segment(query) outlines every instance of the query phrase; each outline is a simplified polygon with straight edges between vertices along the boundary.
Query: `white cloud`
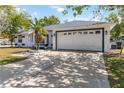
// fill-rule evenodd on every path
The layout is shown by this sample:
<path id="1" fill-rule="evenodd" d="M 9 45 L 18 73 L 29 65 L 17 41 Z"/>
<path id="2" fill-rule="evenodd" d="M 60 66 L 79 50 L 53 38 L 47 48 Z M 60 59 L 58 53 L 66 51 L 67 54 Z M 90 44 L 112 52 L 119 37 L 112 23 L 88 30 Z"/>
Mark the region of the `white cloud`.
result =
<path id="1" fill-rule="evenodd" d="M 50 8 L 55 9 L 56 9 L 57 12 L 63 12 L 64 10 L 64 8 L 57 6 L 50 6 Z"/>

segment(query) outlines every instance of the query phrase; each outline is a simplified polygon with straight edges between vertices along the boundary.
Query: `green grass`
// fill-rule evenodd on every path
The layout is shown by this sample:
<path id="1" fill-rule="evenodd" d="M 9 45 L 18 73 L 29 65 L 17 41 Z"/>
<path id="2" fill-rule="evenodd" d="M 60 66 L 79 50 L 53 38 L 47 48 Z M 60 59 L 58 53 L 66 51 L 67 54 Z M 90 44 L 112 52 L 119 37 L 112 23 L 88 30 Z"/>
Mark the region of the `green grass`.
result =
<path id="1" fill-rule="evenodd" d="M 117 57 L 113 57 L 109 55 L 105 56 L 107 70 L 109 74 L 109 79 L 111 87 L 116 88 L 124 88 L 124 58 Z"/>
<path id="2" fill-rule="evenodd" d="M 8 57 L 4 58 L 6 59 L 0 60 L 0 65 L 3 65 L 15 62 L 23 60 L 24 60 L 28 57 L 15 57 L 12 56 Z"/>

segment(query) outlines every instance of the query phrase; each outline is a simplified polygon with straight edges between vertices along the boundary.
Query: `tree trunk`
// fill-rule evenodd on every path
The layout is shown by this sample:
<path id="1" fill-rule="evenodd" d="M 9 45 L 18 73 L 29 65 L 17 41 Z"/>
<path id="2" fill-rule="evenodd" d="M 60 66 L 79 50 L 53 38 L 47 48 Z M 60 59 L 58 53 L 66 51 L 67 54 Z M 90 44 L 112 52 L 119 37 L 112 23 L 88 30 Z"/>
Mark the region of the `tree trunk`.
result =
<path id="1" fill-rule="evenodd" d="M 13 47 L 13 38 L 11 38 L 10 41 L 11 43 L 11 47 Z"/>

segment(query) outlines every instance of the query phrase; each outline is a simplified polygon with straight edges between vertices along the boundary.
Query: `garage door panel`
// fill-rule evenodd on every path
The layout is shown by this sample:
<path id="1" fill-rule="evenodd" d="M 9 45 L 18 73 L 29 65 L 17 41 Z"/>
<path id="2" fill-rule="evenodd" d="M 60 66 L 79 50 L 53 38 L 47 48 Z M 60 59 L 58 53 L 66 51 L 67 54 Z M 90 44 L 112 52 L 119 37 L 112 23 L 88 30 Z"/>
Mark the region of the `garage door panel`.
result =
<path id="1" fill-rule="evenodd" d="M 70 35 L 69 36 L 67 31 L 67 35 L 64 35 L 65 32 L 58 32 L 57 35 L 57 49 L 66 49 L 81 50 L 91 50 L 98 51 L 102 51 L 102 36 L 101 31 L 100 29 L 100 34 L 95 34 L 95 31 L 91 30 L 86 32 L 88 32 L 88 34 L 85 34 L 81 33 L 83 34 L 78 34 L 78 33 L 74 35 L 73 34 L 73 30 L 72 32 L 68 32 L 72 34 Z M 93 34 L 89 34 L 89 32 L 92 32 L 90 31 L 94 32 Z M 82 32 L 84 32 L 83 30 Z"/>

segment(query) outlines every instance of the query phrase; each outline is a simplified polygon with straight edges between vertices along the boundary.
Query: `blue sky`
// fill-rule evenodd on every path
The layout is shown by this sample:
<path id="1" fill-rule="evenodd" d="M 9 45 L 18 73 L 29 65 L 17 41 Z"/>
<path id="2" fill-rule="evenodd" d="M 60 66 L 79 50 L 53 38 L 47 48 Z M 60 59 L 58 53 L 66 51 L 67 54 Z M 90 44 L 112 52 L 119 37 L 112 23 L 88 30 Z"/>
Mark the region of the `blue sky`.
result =
<path id="1" fill-rule="evenodd" d="M 66 7 L 67 6 L 60 6 L 50 5 L 52 6 L 48 5 L 19 5 L 18 4 L 17 9 L 22 9 L 27 12 L 31 15 L 32 15 L 32 18 L 36 17 L 39 18 L 43 18 L 45 16 L 55 15 L 55 16 L 59 17 L 60 21 L 63 22 L 66 20 L 72 21 L 73 20 L 78 20 L 93 21 L 99 21 L 99 17 L 93 19 L 92 16 L 92 12 L 96 7 L 97 9 L 97 6 L 93 6 L 88 10 L 84 10 L 83 14 L 78 16 L 75 18 L 74 19 L 73 13 L 70 9 L 69 12 L 67 15 L 63 15 L 62 12 Z M 104 12 L 103 15 L 106 16 L 109 14 Z"/>

